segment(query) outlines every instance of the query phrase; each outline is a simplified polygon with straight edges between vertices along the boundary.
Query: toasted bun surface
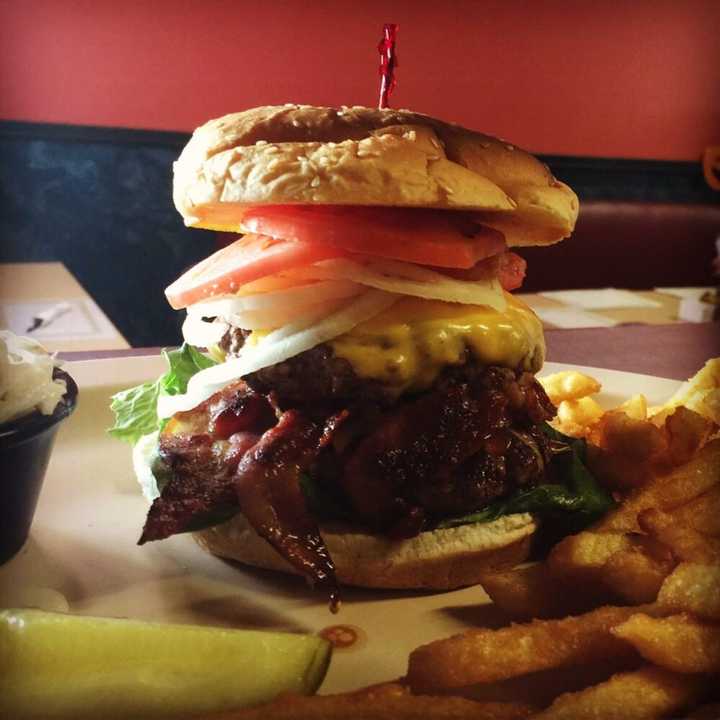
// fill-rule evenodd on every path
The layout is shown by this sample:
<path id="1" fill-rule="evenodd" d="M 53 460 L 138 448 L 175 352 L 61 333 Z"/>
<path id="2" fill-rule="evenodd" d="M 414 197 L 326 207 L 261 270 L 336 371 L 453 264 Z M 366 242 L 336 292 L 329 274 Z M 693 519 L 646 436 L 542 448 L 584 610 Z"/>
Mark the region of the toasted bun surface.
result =
<path id="1" fill-rule="evenodd" d="M 357 107 L 341 109 L 294 105 L 255 108 L 213 120 L 197 129 L 175 165 L 174 200 L 187 225 L 238 232 L 241 206 L 263 204 L 331 204 L 422 207 L 471 210 L 483 213 L 484 222 L 503 231 L 509 245 L 549 244 L 571 234 L 578 212 L 578 199 L 571 189 L 555 179 L 545 165 L 524 151 L 495 138 L 416 113 L 400 110 Z"/>
<path id="2" fill-rule="evenodd" d="M 426 532 L 405 540 L 392 540 L 385 537 L 365 534 L 354 529 L 331 526 L 321 528 L 321 534 L 335 565 L 337 578 L 341 584 L 368 588 L 448 590 L 478 583 L 484 573 L 500 567 L 513 566 L 525 560 L 528 555 L 531 537 L 538 526 L 529 514 L 516 514 L 502 517 L 495 521 Z M 200 545 L 213 554 L 254 566 L 296 574 L 295 570 L 263 539 L 253 530 L 243 515 L 238 515 L 229 521 L 194 534 Z"/>

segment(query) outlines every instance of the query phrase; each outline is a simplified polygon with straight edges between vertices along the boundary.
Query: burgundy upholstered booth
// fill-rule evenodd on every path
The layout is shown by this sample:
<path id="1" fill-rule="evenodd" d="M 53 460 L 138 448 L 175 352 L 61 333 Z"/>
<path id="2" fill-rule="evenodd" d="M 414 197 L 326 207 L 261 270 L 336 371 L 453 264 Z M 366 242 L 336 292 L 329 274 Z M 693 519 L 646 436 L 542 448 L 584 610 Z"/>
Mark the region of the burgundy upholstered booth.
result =
<path id="1" fill-rule="evenodd" d="M 710 285 L 717 281 L 712 274 L 711 262 L 715 255 L 715 238 L 720 235 L 720 205 L 587 201 L 581 203 L 581 210 L 574 235 L 569 239 L 551 247 L 522 249 L 521 253 L 528 261 L 528 274 L 521 292 L 533 292 L 551 289 L 612 287 L 641 289 L 657 286 L 687 286 Z"/>

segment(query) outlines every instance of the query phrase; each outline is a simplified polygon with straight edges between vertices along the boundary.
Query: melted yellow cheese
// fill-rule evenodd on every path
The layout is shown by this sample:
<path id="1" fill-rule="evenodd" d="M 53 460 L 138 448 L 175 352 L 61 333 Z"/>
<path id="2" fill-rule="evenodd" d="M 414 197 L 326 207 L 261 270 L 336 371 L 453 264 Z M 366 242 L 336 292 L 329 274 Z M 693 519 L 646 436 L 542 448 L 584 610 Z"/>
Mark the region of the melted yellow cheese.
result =
<path id="1" fill-rule="evenodd" d="M 481 364 L 523 368 L 536 373 L 544 361 L 545 346 L 541 322 L 527 306 L 516 298 L 506 293 L 508 305 L 505 311 L 500 312 L 485 306 L 466 305 L 406 297 L 400 300 L 386 311 L 330 342 L 335 354 L 349 361 L 359 376 L 376 379 L 400 392 L 423 389 L 431 385 L 444 366 L 464 363 L 467 350 Z"/>

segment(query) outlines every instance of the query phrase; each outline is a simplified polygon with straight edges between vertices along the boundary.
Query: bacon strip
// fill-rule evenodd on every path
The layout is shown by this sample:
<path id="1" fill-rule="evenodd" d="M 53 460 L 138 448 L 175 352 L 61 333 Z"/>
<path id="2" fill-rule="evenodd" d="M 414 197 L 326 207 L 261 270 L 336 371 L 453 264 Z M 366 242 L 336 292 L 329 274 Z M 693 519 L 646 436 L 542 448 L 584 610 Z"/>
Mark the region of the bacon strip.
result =
<path id="1" fill-rule="evenodd" d="M 320 535 L 317 524 L 309 512 L 300 483 L 300 474 L 312 464 L 321 448 L 329 441 L 335 429 L 344 416 L 334 416 L 321 426 L 307 419 L 295 410 L 284 412 L 276 426 L 265 433 L 257 444 L 243 456 L 235 473 L 235 490 L 243 513 L 256 531 L 276 548 L 296 569 L 329 592 L 332 606 L 336 604 L 338 591 L 333 562 Z"/>
<path id="2" fill-rule="evenodd" d="M 233 473 L 244 450 L 249 445 L 254 445 L 260 437 L 244 435 L 245 448 L 234 443 L 215 441 L 207 434 L 161 436 L 160 445 L 161 453 L 171 465 L 172 477 L 163 490 L 161 496 L 155 499 L 148 513 L 144 528 L 138 544 L 167 538 L 174 534 L 200 529 L 204 520 L 212 516 L 220 520 L 230 518 L 237 510 L 237 500 L 234 488 Z"/>
<path id="3" fill-rule="evenodd" d="M 194 411 L 176 416 L 173 431 L 162 433 L 160 440 L 160 453 L 172 474 L 161 495 L 151 505 L 139 544 L 160 539 L 222 521 L 241 511 L 257 532 L 263 537 L 302 574 L 329 592 L 332 608 L 337 606 L 337 584 L 333 563 L 307 506 L 300 482 L 301 475 L 315 460 L 347 413 L 339 413 L 322 422 L 311 421 L 296 410 L 285 412 L 276 424 L 269 399 L 254 393 L 244 383 L 219 393 Z"/>
<path id="4" fill-rule="evenodd" d="M 176 414 L 159 438 L 159 452 L 172 476 L 151 506 L 139 544 L 168 537 L 174 534 L 193 530 L 231 517 L 238 510 L 233 477 L 237 464 L 245 452 L 258 441 L 263 432 L 275 423 L 275 416 L 268 399 L 255 393 L 241 381 L 224 389 L 192 411 Z"/>

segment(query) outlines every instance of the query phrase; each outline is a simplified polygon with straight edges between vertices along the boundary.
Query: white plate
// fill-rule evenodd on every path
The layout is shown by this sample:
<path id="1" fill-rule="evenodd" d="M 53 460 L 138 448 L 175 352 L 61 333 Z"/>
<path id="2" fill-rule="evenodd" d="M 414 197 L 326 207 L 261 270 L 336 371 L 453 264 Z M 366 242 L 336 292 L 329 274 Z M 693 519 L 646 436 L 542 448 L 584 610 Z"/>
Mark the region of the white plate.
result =
<path id="1" fill-rule="evenodd" d="M 404 675 L 409 651 L 419 644 L 460 631 L 472 623 L 493 623 L 493 611 L 479 586 L 445 593 L 386 592 L 345 589 L 340 616 L 331 616 L 322 595 L 309 589 L 301 579 L 243 567 L 206 555 L 187 534 L 140 547 L 136 545 L 147 510 L 132 473 L 130 446 L 110 438 L 104 430 L 113 423 L 107 402 L 112 392 L 156 377 L 165 369 L 160 358 L 136 357 L 71 363 L 66 367 L 81 388 L 78 410 L 61 429 L 47 474 L 29 542 L 16 557 L 0 569 L 0 606 L 29 605 L 78 613 L 160 620 L 314 632 L 339 623 L 359 628 L 360 640 L 349 649 L 336 651 L 322 692 L 340 691 Z M 643 392 L 651 404 L 661 404 L 680 385 L 677 381 L 593 368 L 583 368 L 603 383 L 602 403 L 613 407 L 634 393 Z M 562 366 L 549 362 L 543 372 L 554 372 Z"/>

